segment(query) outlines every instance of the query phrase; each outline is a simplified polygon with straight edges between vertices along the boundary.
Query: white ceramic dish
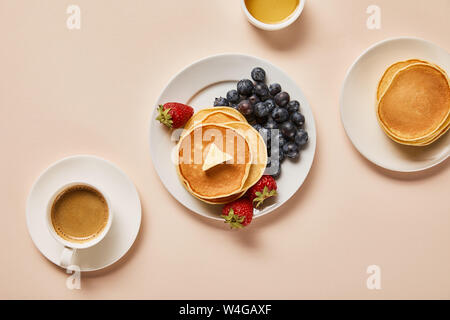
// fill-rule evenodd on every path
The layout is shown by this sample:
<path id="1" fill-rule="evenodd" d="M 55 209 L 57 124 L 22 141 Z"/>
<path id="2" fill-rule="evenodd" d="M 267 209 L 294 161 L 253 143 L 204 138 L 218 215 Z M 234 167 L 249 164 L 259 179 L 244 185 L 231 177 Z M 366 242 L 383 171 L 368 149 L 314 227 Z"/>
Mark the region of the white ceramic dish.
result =
<path id="1" fill-rule="evenodd" d="M 404 146 L 393 141 L 383 132 L 377 120 L 375 108 L 377 84 L 386 69 L 395 62 L 414 58 L 421 59 L 437 64 L 449 74 L 450 70 L 450 56 L 448 52 L 432 43 L 421 39 L 408 37 L 402 37 L 385 40 L 375 44 L 362 53 L 350 68 L 346 76 L 341 92 L 340 102 L 341 120 L 348 136 L 357 150 L 370 161 L 381 167 L 394 171 L 407 172 L 420 171 L 436 165 L 448 158 L 450 154 L 450 136 L 448 132 L 434 143 L 424 147 Z"/>
<path id="2" fill-rule="evenodd" d="M 301 153 L 299 162 L 293 162 L 286 158 L 282 166 L 282 173 L 277 182 L 279 191 L 277 196 L 266 206 L 261 210 L 255 210 L 255 218 L 271 212 L 280 206 L 293 196 L 303 183 L 312 165 L 316 144 L 316 132 L 313 114 L 308 102 L 297 84 L 281 70 L 265 60 L 240 54 L 223 54 L 203 59 L 190 65 L 173 77 L 164 89 L 156 102 L 157 105 L 175 101 L 190 104 L 196 110 L 212 106 L 215 97 L 224 96 L 228 90 L 235 88 L 238 80 L 244 78 L 250 78 L 250 72 L 254 67 L 259 66 L 265 69 L 269 83 L 276 82 L 280 83 L 283 89 L 290 93 L 291 98 L 299 101 L 301 105 L 301 111 L 305 117 L 305 127 L 309 135 L 309 143 Z M 172 150 L 176 143 L 172 141 L 170 131 L 156 120 L 156 105 L 151 114 L 150 125 L 150 151 L 154 166 L 162 182 L 170 193 L 182 204 L 194 212 L 203 216 L 221 221 L 220 214 L 221 206 L 207 204 L 195 198 L 183 187 L 178 178 L 174 164 L 170 159 Z"/>
<path id="3" fill-rule="evenodd" d="M 246 7 L 245 0 L 241 0 L 241 5 L 242 9 L 248 20 L 251 24 L 261 29 L 269 31 L 274 31 L 283 29 L 287 27 L 297 20 L 301 14 L 305 5 L 306 0 L 300 0 L 299 4 L 292 14 L 285 20 L 279 23 L 275 24 L 268 24 L 260 21 L 253 17 Z"/>
<path id="4" fill-rule="evenodd" d="M 115 165 L 105 160 L 93 156 L 82 155 L 65 158 L 52 165 L 42 173 L 34 184 L 28 196 L 26 214 L 28 230 L 33 241 L 42 254 L 55 264 L 59 265 L 60 259 L 64 246 L 53 238 L 47 227 L 46 220 L 46 211 L 48 201 L 56 190 L 63 185 L 73 181 L 83 181 L 99 187 L 110 197 L 111 207 L 114 213 L 114 221 L 108 233 L 101 242 L 90 248 L 77 250 L 72 259 L 72 264 L 79 266 L 81 271 L 94 271 L 107 267 L 121 258 L 132 246 L 139 231 L 141 220 L 141 205 L 137 191 L 130 179 Z"/>

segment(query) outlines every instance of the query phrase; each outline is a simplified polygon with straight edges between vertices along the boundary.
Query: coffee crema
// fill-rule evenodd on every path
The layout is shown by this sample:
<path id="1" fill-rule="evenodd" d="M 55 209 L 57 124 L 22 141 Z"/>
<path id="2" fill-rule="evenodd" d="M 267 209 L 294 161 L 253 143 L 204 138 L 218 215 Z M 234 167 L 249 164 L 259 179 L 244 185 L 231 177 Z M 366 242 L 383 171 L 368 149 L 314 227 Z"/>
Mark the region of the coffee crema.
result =
<path id="1" fill-rule="evenodd" d="M 65 190 L 58 195 L 54 201 L 51 210 L 51 219 L 52 225 L 56 233 L 62 238 L 70 242 L 82 243 L 90 241 L 97 237 L 105 228 L 108 222 L 109 216 L 109 209 L 106 200 L 100 192 L 88 186 L 80 185 L 76 185 Z"/>

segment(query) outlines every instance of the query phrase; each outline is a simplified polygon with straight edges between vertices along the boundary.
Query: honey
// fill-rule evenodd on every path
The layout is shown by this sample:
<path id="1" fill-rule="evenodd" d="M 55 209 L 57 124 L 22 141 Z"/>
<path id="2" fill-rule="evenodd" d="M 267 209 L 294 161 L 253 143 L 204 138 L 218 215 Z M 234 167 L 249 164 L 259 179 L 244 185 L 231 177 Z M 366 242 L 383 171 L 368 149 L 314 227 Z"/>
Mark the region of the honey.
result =
<path id="1" fill-rule="evenodd" d="M 264 23 L 269 24 L 277 24 L 282 22 L 289 18 L 298 6 L 301 0 L 245 0 L 245 4 L 248 10 L 253 17 L 258 20 Z"/>

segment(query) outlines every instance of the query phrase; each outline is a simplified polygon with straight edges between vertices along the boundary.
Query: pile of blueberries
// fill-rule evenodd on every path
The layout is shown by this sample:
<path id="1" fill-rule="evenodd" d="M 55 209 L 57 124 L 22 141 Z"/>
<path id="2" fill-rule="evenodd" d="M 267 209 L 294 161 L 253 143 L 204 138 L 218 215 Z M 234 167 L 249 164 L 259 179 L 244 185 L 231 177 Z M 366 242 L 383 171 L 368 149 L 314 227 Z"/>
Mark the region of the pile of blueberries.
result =
<path id="1" fill-rule="evenodd" d="M 265 139 L 269 158 L 267 166 L 274 169 L 272 171 L 274 177 L 278 177 L 281 172 L 281 164 L 286 157 L 292 159 L 298 159 L 300 151 L 308 142 L 308 133 L 303 129 L 305 118 L 300 111 L 300 103 L 296 100 L 290 100 L 290 95 L 286 92 L 282 91 L 280 84 L 274 83 L 267 86 L 266 81 L 266 72 L 261 67 L 256 67 L 251 72 L 251 77 L 253 81 L 249 79 L 242 79 L 237 84 L 237 90 L 231 90 L 226 94 L 226 98 L 222 97 L 216 98 L 214 102 L 214 106 L 228 106 L 236 109 L 245 116 L 248 121 L 262 136 Z M 276 147 L 278 152 L 273 152 Z M 274 141 L 270 140 L 275 137 Z M 278 157 L 274 158 L 277 153 Z"/>

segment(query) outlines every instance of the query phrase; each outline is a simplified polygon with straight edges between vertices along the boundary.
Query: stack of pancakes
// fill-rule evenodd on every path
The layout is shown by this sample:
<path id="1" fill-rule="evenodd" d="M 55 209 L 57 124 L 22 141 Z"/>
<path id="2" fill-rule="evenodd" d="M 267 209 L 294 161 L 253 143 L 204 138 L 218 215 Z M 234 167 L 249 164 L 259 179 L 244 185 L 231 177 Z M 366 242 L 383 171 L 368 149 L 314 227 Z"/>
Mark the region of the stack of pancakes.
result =
<path id="1" fill-rule="evenodd" d="M 395 63 L 388 68 L 383 75 L 378 85 L 377 92 L 377 118 L 384 132 L 394 141 L 401 144 L 416 146 L 425 146 L 435 141 L 448 131 L 450 123 L 450 81 L 445 71 L 437 65 L 421 60 L 414 59 Z"/>
<path id="2" fill-rule="evenodd" d="M 265 142 L 259 133 L 250 125 L 239 111 L 228 107 L 214 107 L 200 110 L 187 122 L 179 140 L 176 151 L 176 162 L 177 172 L 184 187 L 195 197 L 207 203 L 216 204 L 228 203 L 241 197 L 253 185 L 260 179 L 265 170 L 267 162 L 267 152 Z"/>

